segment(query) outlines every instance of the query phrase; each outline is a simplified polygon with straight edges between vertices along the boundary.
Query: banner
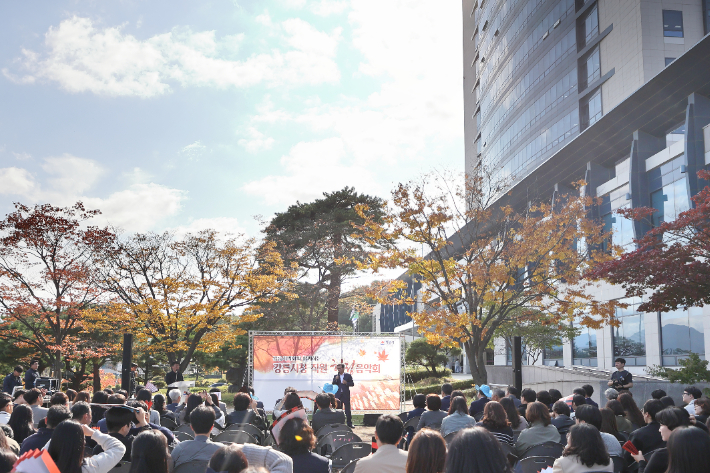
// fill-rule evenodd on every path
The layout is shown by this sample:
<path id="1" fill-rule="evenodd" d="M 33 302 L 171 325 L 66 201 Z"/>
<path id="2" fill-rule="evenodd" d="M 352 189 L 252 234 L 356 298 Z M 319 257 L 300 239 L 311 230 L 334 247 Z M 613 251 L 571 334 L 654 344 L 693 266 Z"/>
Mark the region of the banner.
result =
<path id="1" fill-rule="evenodd" d="M 354 385 L 351 389 L 351 410 L 366 411 L 400 410 L 401 345 L 399 337 L 340 336 L 332 335 L 256 335 L 252 337 L 253 385 L 255 393 L 269 410 L 282 398 L 285 387 L 293 387 L 299 390 L 312 390 L 321 393 L 324 383 L 331 383 L 337 371 L 336 365 L 342 361 L 345 365 L 345 372 L 352 374 Z"/>

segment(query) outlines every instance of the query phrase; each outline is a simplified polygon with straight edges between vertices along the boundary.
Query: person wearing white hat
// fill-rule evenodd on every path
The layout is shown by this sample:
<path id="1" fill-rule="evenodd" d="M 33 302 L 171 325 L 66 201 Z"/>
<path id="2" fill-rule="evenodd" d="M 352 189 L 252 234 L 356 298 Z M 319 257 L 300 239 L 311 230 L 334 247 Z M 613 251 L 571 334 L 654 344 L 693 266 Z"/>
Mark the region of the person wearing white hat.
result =
<path id="1" fill-rule="evenodd" d="M 484 412 L 485 404 L 489 402 L 491 397 L 491 388 L 487 385 L 483 385 L 479 386 L 475 386 L 477 393 L 477 400 L 472 402 L 469 409 L 469 415 L 474 417 L 476 413 Z"/>

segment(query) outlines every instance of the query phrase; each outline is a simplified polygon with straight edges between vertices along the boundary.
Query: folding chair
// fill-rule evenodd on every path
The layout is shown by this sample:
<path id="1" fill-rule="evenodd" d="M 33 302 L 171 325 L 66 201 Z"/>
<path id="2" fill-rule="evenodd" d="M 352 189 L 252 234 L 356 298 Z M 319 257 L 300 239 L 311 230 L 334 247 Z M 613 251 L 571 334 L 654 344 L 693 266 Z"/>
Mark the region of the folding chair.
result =
<path id="1" fill-rule="evenodd" d="M 523 459 L 519 461 L 520 467 L 521 465 L 520 473 L 537 473 L 547 468 L 548 467 L 552 467 L 556 458 L 545 456 L 530 456 Z"/>
<path id="2" fill-rule="evenodd" d="M 529 448 L 522 454 L 520 458 L 521 460 L 528 457 L 548 457 L 557 458 L 561 457 L 564 449 L 564 446 L 556 442 L 549 441 L 541 444 L 534 445 Z"/>
<path id="3" fill-rule="evenodd" d="M 613 462 L 614 466 L 614 473 L 622 473 L 625 464 L 623 458 L 620 456 L 614 455 L 610 456 L 610 457 Z"/>
<path id="4" fill-rule="evenodd" d="M 228 426 L 223 432 L 236 431 L 242 431 L 248 433 L 254 437 L 261 443 L 265 436 L 262 431 L 252 424 L 232 424 Z"/>
<path id="5" fill-rule="evenodd" d="M 176 431 L 172 433 L 176 439 L 182 442 L 183 441 L 194 440 L 194 436 L 191 435 L 184 432 L 178 431 Z"/>
<path id="6" fill-rule="evenodd" d="M 444 437 L 444 439 L 446 442 L 447 446 L 449 446 L 451 442 L 454 438 L 458 432 L 459 431 L 455 431 L 448 434 Z"/>
<path id="7" fill-rule="evenodd" d="M 354 473 L 358 460 L 359 459 L 356 459 L 347 464 L 340 472 L 341 473 Z"/>
<path id="8" fill-rule="evenodd" d="M 362 442 L 361 438 L 352 432 L 335 431 L 337 432 L 331 432 L 318 440 L 315 450 L 317 453 L 323 456 L 330 456 L 336 449 L 345 444 L 356 442 Z"/>
<path id="9" fill-rule="evenodd" d="M 414 417 L 408 421 L 406 421 L 404 425 L 404 429 L 407 430 L 407 427 L 413 427 L 415 430 L 418 425 L 421 416 L 416 416 L 418 417 Z"/>
<path id="10" fill-rule="evenodd" d="M 241 431 L 225 431 L 215 436 L 213 442 L 230 442 L 240 444 L 244 444 L 248 443 L 255 444 L 259 445 L 259 441 L 253 436 L 247 432 Z"/>
<path id="11" fill-rule="evenodd" d="M 332 432 L 352 432 L 352 428 L 351 428 L 345 424 L 329 424 L 321 427 L 316 433 L 316 438 L 319 439 Z"/>
<path id="12" fill-rule="evenodd" d="M 399 414 L 398 415 L 402 421 L 402 422 L 406 422 L 407 420 L 408 413 L 407 412 L 403 412 Z"/>
<path id="13" fill-rule="evenodd" d="M 194 436 L 194 432 L 191 427 L 188 422 L 188 424 L 183 424 L 178 427 L 173 431 L 176 432 L 183 432 L 188 434 L 192 436 Z"/>
<path id="14" fill-rule="evenodd" d="M 507 459 L 510 466 L 512 467 L 517 463 L 518 459 L 514 452 L 513 447 L 506 443 L 500 442 L 501 447 L 506 456 Z"/>
<path id="15" fill-rule="evenodd" d="M 343 468 L 353 461 L 368 456 L 372 450 L 371 444 L 364 442 L 352 442 L 339 447 L 331 454 L 332 468 L 335 469 L 339 469 Z"/>
<path id="16" fill-rule="evenodd" d="M 176 422 L 172 419 L 168 417 L 162 417 L 160 418 L 161 424 L 161 426 L 165 427 L 172 431 L 176 430 L 178 426 Z"/>

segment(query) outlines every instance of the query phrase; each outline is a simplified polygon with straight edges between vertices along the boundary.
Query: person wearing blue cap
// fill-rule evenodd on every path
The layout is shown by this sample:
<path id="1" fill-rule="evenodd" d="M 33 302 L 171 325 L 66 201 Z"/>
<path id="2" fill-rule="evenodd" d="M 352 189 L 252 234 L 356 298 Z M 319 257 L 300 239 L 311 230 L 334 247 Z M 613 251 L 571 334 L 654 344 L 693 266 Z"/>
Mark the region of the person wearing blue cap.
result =
<path id="1" fill-rule="evenodd" d="M 469 415 L 474 416 L 478 413 L 483 412 L 486 404 L 490 401 L 491 393 L 490 387 L 487 385 L 482 385 L 480 386 L 475 386 L 477 393 L 477 400 L 472 402 L 469 409 Z"/>

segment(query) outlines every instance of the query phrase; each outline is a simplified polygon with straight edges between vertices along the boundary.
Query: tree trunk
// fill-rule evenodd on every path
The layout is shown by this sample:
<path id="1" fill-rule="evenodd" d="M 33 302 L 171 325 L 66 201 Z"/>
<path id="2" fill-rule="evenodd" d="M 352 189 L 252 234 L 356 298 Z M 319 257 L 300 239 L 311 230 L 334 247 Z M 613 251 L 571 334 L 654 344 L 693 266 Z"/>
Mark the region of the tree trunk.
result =
<path id="1" fill-rule="evenodd" d="M 341 292 L 341 275 L 339 271 L 335 270 L 331 273 L 331 280 L 328 287 L 327 304 L 328 315 L 327 330 L 334 331 L 338 329 L 339 300 Z"/>
<path id="2" fill-rule="evenodd" d="M 485 365 L 485 347 L 482 343 L 474 344 L 471 340 L 464 342 L 464 348 L 471 372 L 472 377 L 475 384 L 480 385 L 487 384 L 487 373 Z"/>
<path id="3" fill-rule="evenodd" d="M 97 362 L 92 363 L 93 379 L 93 387 L 94 393 L 99 391 L 103 388 L 101 387 L 100 368 L 101 364 Z"/>

